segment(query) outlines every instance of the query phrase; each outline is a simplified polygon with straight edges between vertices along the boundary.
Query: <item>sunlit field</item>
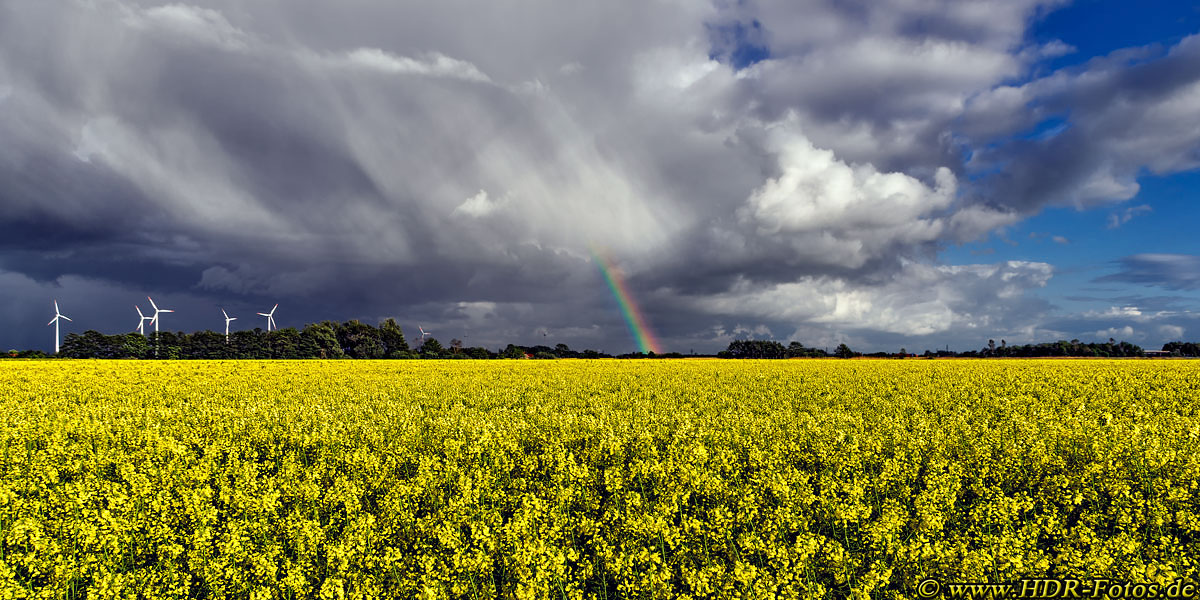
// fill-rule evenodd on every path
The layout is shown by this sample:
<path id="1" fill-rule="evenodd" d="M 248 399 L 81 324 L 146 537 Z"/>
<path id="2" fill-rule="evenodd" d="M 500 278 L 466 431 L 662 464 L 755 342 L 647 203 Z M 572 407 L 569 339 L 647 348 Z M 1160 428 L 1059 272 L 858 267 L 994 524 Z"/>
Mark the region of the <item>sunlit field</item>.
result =
<path id="1" fill-rule="evenodd" d="M 1200 580 L 1200 363 L 1193 361 L 929 361 L 595 361 L 372 361 L 286 362 L 14 361 L 0 364 L 0 598 L 539 598 L 914 597 L 921 580 L 1006 582 L 1028 577 L 1100 577 L 1165 585 L 1180 577 Z"/>

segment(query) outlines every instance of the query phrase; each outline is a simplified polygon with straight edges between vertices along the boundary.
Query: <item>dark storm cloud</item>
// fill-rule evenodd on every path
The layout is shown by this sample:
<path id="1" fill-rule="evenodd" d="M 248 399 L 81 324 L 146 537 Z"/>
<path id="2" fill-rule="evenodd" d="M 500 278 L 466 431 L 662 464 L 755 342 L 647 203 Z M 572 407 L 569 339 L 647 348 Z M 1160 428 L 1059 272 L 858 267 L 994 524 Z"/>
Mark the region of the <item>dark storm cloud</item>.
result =
<path id="1" fill-rule="evenodd" d="M 459 331 L 474 343 L 541 342 L 540 337 L 614 351 L 630 350 L 629 333 L 591 255 L 593 246 L 608 249 L 661 338 L 710 352 L 736 335 L 759 331 L 892 344 L 905 336 L 964 338 L 990 331 L 1032 332 L 1049 309 L 1026 293 L 1043 286 L 1054 270 L 1043 263 L 937 266 L 938 248 L 1013 222 L 1058 197 L 1092 198 L 1106 175 L 1123 190 L 1126 164 L 1165 173 L 1189 165 L 1154 154 L 1135 161 L 1123 143 L 1143 141 L 1132 111 L 1164 106 L 1190 81 L 1188 41 L 1163 56 L 1102 62 L 1001 91 L 1055 46 L 1028 46 L 1023 37 L 1029 19 L 1052 3 L 663 2 L 620 5 L 587 1 L 552 7 L 515 3 L 282 2 L 81 0 L 51 3 L 21 0 L 0 4 L 0 268 L 13 296 L 32 297 L 9 322 L 23 322 L 56 294 L 67 298 L 87 323 L 123 322 L 133 303 L 153 292 L 178 305 L 178 328 L 208 328 L 216 305 L 252 313 L 280 301 L 285 326 L 326 319 L 399 317 L 409 331 L 421 322 L 446 342 Z M 1060 136 L 1027 144 L 1090 150 L 1039 184 L 1038 164 L 1016 164 L 1005 196 L 986 196 L 968 175 L 1019 155 L 1021 142 L 1005 143 L 967 163 L 965 155 L 1031 128 L 1030 116 L 1078 106 Z M 1089 100 L 1095 92 L 1135 103 L 1114 143 L 1101 143 L 1105 104 Z M 1176 127 L 1174 149 L 1195 154 L 1194 137 Z M 1160 76 L 1178 84 L 1150 86 L 1142 97 L 1123 93 Z"/>
<path id="2" fill-rule="evenodd" d="M 1200 167 L 1200 105 L 1194 92 L 1200 84 L 1200 36 L 1190 36 L 1165 52 L 1151 48 L 1122 51 L 1017 87 L 1001 87 L 974 98 L 963 120 L 964 131 L 980 142 L 998 134 L 1025 134 L 976 152 L 969 168 L 983 175 L 978 198 L 1029 215 L 1048 205 L 1070 205 L 1084 207 L 1127 200 L 1138 192 L 1137 176 L 1145 170 L 1162 175 Z M 1061 123 L 1039 132 L 1039 125 Z"/>
<path id="3" fill-rule="evenodd" d="M 742 83 L 742 99 L 757 117 L 771 122 L 793 112 L 803 125 L 806 135 L 820 147 L 832 149 L 847 162 L 869 162 L 884 171 L 898 170 L 928 178 L 941 166 L 959 173 L 962 150 L 952 131 L 967 98 L 1019 76 L 1031 62 L 1058 46 L 1027 46 L 1023 35 L 1029 19 L 1040 10 L 1059 2 L 1025 2 L 987 3 L 968 2 L 886 3 L 807 2 L 800 6 L 793 2 L 763 0 L 741 4 L 726 17 L 739 24 L 755 19 L 761 22 L 771 59 L 754 66 Z"/>
<path id="4" fill-rule="evenodd" d="M 1160 287 L 1171 290 L 1193 290 L 1200 289 L 1200 256 L 1173 254 L 1138 254 L 1122 258 L 1118 262 L 1120 268 L 1119 272 L 1096 279 L 1097 282 L 1121 282 Z"/>

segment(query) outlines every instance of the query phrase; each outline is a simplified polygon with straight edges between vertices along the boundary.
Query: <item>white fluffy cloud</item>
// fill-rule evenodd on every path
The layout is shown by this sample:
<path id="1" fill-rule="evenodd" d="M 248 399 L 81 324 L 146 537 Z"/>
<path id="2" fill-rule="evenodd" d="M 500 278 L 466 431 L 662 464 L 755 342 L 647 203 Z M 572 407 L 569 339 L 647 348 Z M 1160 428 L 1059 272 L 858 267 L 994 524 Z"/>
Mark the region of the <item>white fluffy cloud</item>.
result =
<path id="1" fill-rule="evenodd" d="M 716 315 L 749 315 L 773 321 L 826 324 L 842 329 L 866 329 L 906 335 L 921 336 L 958 329 L 987 332 L 1012 326 L 1006 320 L 1018 309 L 1025 293 L 1044 286 L 1054 273 L 1049 264 L 1010 261 L 1005 263 L 988 265 L 933 266 L 906 262 L 901 271 L 884 283 L 869 286 L 855 285 L 836 278 L 815 277 L 760 288 L 743 281 L 727 292 L 696 299 L 695 304 L 704 311 Z"/>
<path id="2" fill-rule="evenodd" d="M 484 190 L 480 190 L 479 193 L 467 199 L 461 204 L 455 208 L 454 213 L 459 213 L 478 218 L 487 216 L 493 213 L 499 208 L 501 201 L 493 200 L 489 199 L 488 193 Z"/>
<path id="3" fill-rule="evenodd" d="M 417 58 L 396 55 L 377 48 L 359 48 L 328 60 L 331 64 L 370 69 L 392 74 L 408 74 L 457 78 L 470 81 L 490 82 L 490 78 L 469 62 L 452 58 L 436 52 Z"/>
<path id="4" fill-rule="evenodd" d="M 1175 325 L 1163 325 L 1158 327 L 1158 331 L 1162 337 L 1170 341 L 1181 341 L 1184 335 L 1185 329 L 1184 327 Z"/>
<path id="5" fill-rule="evenodd" d="M 1123 340 L 1127 340 L 1131 338 L 1135 335 L 1135 329 L 1131 326 L 1127 325 L 1122 327 L 1111 327 L 1106 329 L 1098 330 L 1093 334 L 1099 339 L 1110 338 L 1119 338 Z"/>
<path id="6" fill-rule="evenodd" d="M 931 215 L 948 208 L 955 198 L 956 179 L 948 169 L 940 168 L 935 175 L 936 187 L 932 188 L 904 173 L 881 173 L 871 165 L 850 165 L 838 160 L 832 151 L 819 149 L 790 126 L 771 130 L 772 146 L 778 156 L 780 175 L 770 179 L 752 193 L 740 213 L 743 219 L 754 224 L 759 235 L 786 237 L 793 248 L 811 262 L 828 261 L 855 269 L 893 245 L 913 245 L 940 239 L 945 224 Z"/>

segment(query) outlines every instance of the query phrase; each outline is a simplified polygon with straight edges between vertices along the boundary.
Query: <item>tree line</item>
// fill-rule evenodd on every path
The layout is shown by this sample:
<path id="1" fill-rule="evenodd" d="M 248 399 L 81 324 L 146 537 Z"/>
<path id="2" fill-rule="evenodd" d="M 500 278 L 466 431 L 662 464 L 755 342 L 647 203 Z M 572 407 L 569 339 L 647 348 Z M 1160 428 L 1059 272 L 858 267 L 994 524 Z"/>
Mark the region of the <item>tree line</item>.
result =
<path id="1" fill-rule="evenodd" d="M 1009 345 L 1003 339 L 998 346 L 994 340 L 989 340 L 987 345 L 981 349 L 962 352 L 925 350 L 921 357 L 931 358 L 1064 357 L 1145 357 L 1144 348 L 1124 341 L 1118 342 L 1111 338 L 1106 342 L 1081 343 L 1078 339 L 1023 345 Z M 894 353 L 878 352 L 866 354 L 854 351 L 845 343 L 840 344 L 832 354 L 821 348 L 808 348 L 795 341 L 786 346 L 776 341 L 752 340 L 735 340 L 728 345 L 727 349 L 718 353 L 719 358 L 745 358 L 778 359 L 807 357 L 816 358 L 834 357 L 841 358 L 867 357 L 872 358 L 900 358 L 917 357 L 903 348 Z M 1193 357 L 1200 356 L 1200 343 L 1169 342 L 1162 347 L 1173 356 Z"/>
<path id="2" fill-rule="evenodd" d="M 301 330 L 293 328 L 265 331 L 260 328 L 231 332 L 228 337 L 214 331 L 185 332 L 156 332 L 145 335 L 134 333 L 107 335 L 91 329 L 81 334 L 69 333 L 64 337 L 58 357 L 69 358 L 146 359 L 338 359 L 420 359 L 443 358 L 455 359 L 662 358 L 682 358 L 683 354 L 628 353 L 615 356 L 591 349 L 576 352 L 565 344 L 524 346 L 509 344 L 504 348 L 494 351 L 481 347 L 467 347 L 460 339 L 453 339 L 445 347 L 437 338 L 427 337 L 410 347 L 400 326 L 392 319 L 387 319 L 374 326 L 355 320 L 343 322 L 326 321 L 307 325 Z M 990 340 L 982 349 L 962 352 L 925 350 L 921 356 L 926 358 L 1063 357 L 1141 357 L 1146 355 L 1140 346 L 1110 338 L 1107 342 L 1082 343 L 1078 339 L 1023 345 L 1010 345 L 1004 340 Z M 897 353 L 880 352 L 861 354 L 842 342 L 833 352 L 792 341 L 786 346 L 774 340 L 735 340 L 715 357 L 735 359 L 840 358 L 868 357 L 873 358 L 917 357 L 902 347 Z M 1164 344 L 1162 350 L 1176 357 L 1200 357 L 1200 343 L 1175 341 Z M 39 350 L 11 350 L 2 356 L 13 358 L 47 358 L 47 354 Z"/>
<path id="3" fill-rule="evenodd" d="M 717 358 L 775 359 L 794 358 L 823 358 L 831 356 L 824 349 L 816 348 L 806 348 L 800 342 L 792 341 L 786 347 L 781 343 L 776 341 L 756 340 L 735 340 L 728 345 L 727 349 L 718 353 Z M 853 354 L 846 345 L 842 343 L 832 356 L 841 356 L 842 351 L 850 353 L 847 357 Z"/>
<path id="4" fill-rule="evenodd" d="M 1141 357 L 1145 355 L 1142 347 L 1124 341 L 1118 342 L 1111 338 L 1105 343 L 1099 342 L 1083 343 L 1076 339 L 1069 341 L 1060 340 L 1055 342 L 1009 346 L 1004 339 L 998 346 L 994 340 L 989 340 L 987 345 L 976 353 L 980 357 Z"/>
<path id="5" fill-rule="evenodd" d="M 607 354 L 593 350 L 573 351 L 566 344 L 527 346 L 508 345 L 503 349 L 494 351 L 481 347 L 467 347 L 460 339 L 452 339 L 447 347 L 435 338 L 427 337 L 410 346 L 400 326 L 392 319 L 387 319 L 375 326 L 356 320 L 341 322 L 328 321 L 306 325 L 303 329 L 287 328 L 264 332 L 261 328 L 231 332 L 228 336 L 211 330 L 191 333 L 162 331 L 145 335 L 134 332 L 110 336 L 94 330 L 66 334 L 60 346 L 59 358 L 133 359 L 391 359 L 612 358 Z M 23 351 L 11 350 L 6 356 L 13 358 L 46 358 L 46 353 L 37 350 Z M 649 355 L 631 354 L 619 356 L 629 358 Z"/>
<path id="6" fill-rule="evenodd" d="M 1184 357 L 1200 357 L 1200 343 L 1192 342 L 1185 342 L 1177 341 L 1164 344 L 1162 351 L 1169 352 L 1171 356 Z"/>

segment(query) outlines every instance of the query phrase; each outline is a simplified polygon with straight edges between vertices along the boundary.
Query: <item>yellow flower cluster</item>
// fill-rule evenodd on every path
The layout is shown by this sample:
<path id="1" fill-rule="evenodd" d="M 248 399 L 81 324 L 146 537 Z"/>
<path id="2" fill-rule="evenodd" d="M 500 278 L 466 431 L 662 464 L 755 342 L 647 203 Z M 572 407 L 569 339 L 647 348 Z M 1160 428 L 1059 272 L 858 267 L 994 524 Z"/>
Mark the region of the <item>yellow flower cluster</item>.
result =
<path id="1" fill-rule="evenodd" d="M 1200 577 L 1200 363 L 1179 361 L 567 361 L 201 362 L 11 361 L 0 369 L 0 598 L 255 598 L 910 598 L 921 580 L 1001 582 L 1026 577 L 1104 577 L 1157 584 Z"/>

